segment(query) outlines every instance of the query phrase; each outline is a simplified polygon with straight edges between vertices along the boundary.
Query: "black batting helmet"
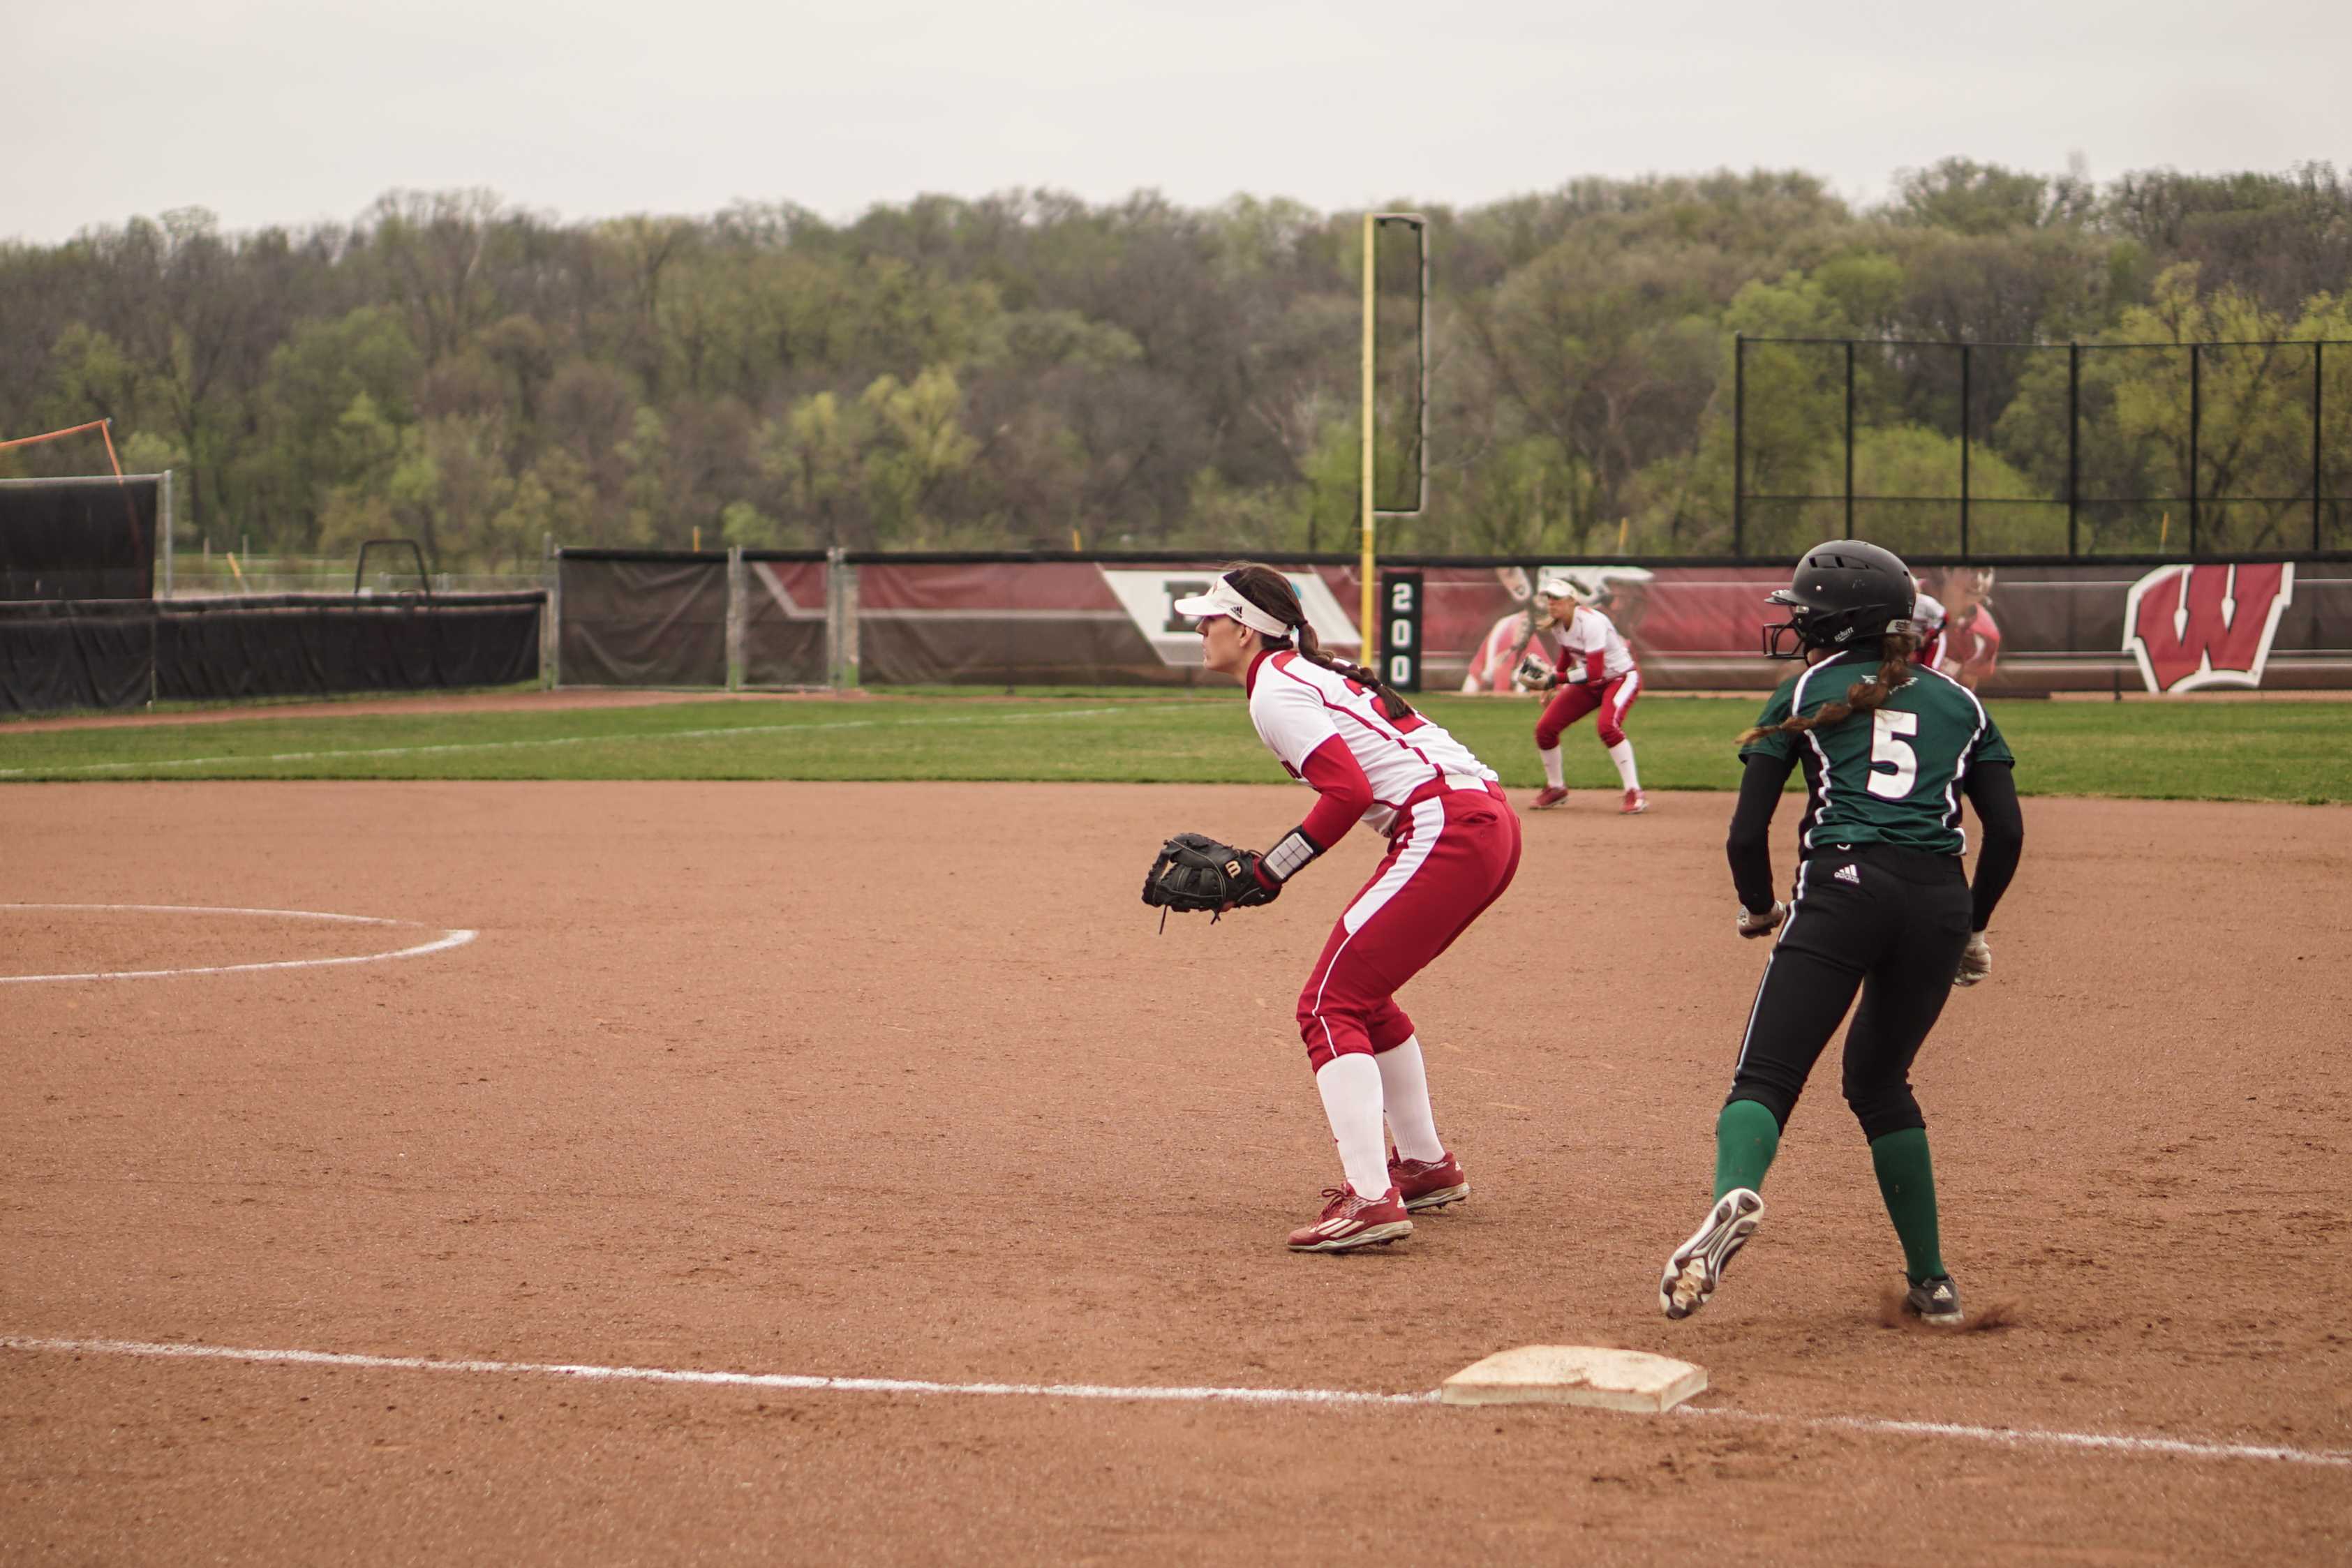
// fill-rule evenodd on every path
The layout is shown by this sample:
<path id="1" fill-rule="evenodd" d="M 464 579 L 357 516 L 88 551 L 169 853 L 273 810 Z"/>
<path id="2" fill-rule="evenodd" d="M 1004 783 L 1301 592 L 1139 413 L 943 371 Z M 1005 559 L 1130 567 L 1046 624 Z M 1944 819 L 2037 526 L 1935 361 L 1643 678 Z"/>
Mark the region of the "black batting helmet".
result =
<path id="1" fill-rule="evenodd" d="M 1840 649 L 1895 632 L 1907 632 L 1917 590 L 1904 561 L 1885 549 L 1859 540 L 1834 540 L 1812 547 L 1800 559 L 1788 587 L 1767 595 L 1768 602 L 1790 610 L 1788 621 L 1764 627 L 1764 651 L 1768 657 L 1795 659 L 1813 648 Z M 1782 633 L 1793 633 L 1797 646 L 1783 650 Z"/>

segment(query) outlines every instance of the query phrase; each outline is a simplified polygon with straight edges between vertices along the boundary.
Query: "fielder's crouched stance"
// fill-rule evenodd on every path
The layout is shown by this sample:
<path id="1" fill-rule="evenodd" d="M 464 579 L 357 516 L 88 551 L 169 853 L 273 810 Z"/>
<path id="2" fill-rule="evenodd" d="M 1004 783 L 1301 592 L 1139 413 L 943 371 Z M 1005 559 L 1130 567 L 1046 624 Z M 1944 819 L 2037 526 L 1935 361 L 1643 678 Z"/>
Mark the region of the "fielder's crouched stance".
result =
<path id="1" fill-rule="evenodd" d="M 1548 784 L 1531 802 L 1535 810 L 1551 810 L 1568 799 L 1560 745 L 1565 730 L 1589 714 L 1595 714 L 1598 735 L 1624 786 L 1621 814 L 1641 814 L 1649 809 L 1640 782 L 1633 747 L 1622 726 L 1642 687 L 1642 676 L 1630 647 L 1609 617 L 1596 607 L 1597 592 L 1563 575 L 1545 579 L 1535 596 L 1557 630 L 1561 653 L 1556 668 L 1532 651 L 1522 662 L 1516 679 L 1534 690 L 1555 692 L 1539 716 L 1534 735 Z"/>
<path id="2" fill-rule="evenodd" d="M 1177 601 L 1176 612 L 1199 618 L 1206 667 L 1244 678 L 1253 725 L 1286 769 L 1319 793 L 1303 822 L 1262 855 L 1189 836 L 1171 841 L 1145 883 L 1145 901 L 1178 908 L 1246 906 L 1272 901 L 1287 881 L 1360 821 L 1390 837 L 1388 854 L 1335 925 L 1297 1001 L 1297 1019 L 1345 1173 L 1317 1221 L 1290 1234 L 1287 1245 L 1298 1251 L 1340 1251 L 1393 1241 L 1412 1233 L 1409 1213 L 1466 1198 L 1469 1184 L 1435 1129 L 1420 1044 L 1394 993 L 1448 946 L 1510 883 L 1520 857 L 1519 826 L 1491 769 L 1369 672 L 1323 656 L 1294 588 L 1273 568 L 1245 563 L 1224 572 L 1208 593 Z"/>
<path id="3" fill-rule="evenodd" d="M 1727 844 L 1743 937 L 1780 930 L 1752 1008 L 1727 1100 L 1717 1120 L 1715 1201 L 1706 1220 L 1667 1260 L 1659 1291 L 1666 1317 L 1683 1319 L 1706 1303 L 1764 1211 L 1759 1189 L 1812 1065 L 1861 992 L 1844 1051 L 1843 1092 L 1869 1142 L 1877 1184 L 1906 1254 L 1906 1310 L 1931 1322 L 1958 1323 L 1962 1307 L 1943 1260 L 1926 1124 L 1908 1081 L 1910 1066 L 1954 987 L 1978 984 L 1990 970 L 1984 931 L 2017 863 L 2023 834 L 2010 748 L 1972 692 L 1913 662 L 1914 580 L 1893 553 L 1861 541 L 1831 541 L 1806 552 L 1787 588 L 1768 596 L 1789 618 L 1765 631 L 1768 655 L 1806 658 L 1809 667 L 1781 686 L 1741 740 L 1745 771 Z M 1808 789 L 1794 896 L 1786 907 L 1773 899 L 1767 830 L 1790 769 L 1801 761 Z M 1961 796 L 1975 805 L 1985 837 L 1972 889 L 1962 868 Z"/>

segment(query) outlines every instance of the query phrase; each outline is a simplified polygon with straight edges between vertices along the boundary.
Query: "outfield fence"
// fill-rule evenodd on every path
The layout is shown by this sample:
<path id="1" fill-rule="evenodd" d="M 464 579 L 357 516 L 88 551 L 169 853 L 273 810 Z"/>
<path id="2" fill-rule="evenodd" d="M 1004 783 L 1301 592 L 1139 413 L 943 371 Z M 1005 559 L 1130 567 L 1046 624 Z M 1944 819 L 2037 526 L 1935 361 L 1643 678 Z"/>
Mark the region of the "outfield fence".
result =
<path id="1" fill-rule="evenodd" d="M 1214 557 L 1165 554 L 922 554 L 557 550 L 547 677 L 554 685 L 737 689 L 929 685 L 1195 685 L 1223 681 L 1201 667 L 1198 636 L 1172 601 L 1202 589 L 1225 562 Z M 2149 556 L 1987 565 L 1944 559 L 1917 567 L 1924 588 L 1949 612 L 1947 670 L 1988 694 L 2230 688 L 2352 689 L 2352 555 L 2184 559 Z M 1381 570 L 1414 582 L 1417 617 L 1376 627 L 1372 656 L 1388 663 L 1412 640 L 1411 684 L 1426 689 L 1507 690 L 1511 668 L 1528 646 L 1549 654 L 1549 636 L 1532 632 L 1528 588 L 1543 570 L 1570 570 L 1603 592 L 1603 605 L 1634 648 L 1652 690 L 1748 689 L 1771 686 L 1788 668 L 1759 657 L 1768 591 L 1787 582 L 1786 562 L 1657 560 L 1541 562 L 1454 558 L 1397 558 Z M 1325 645 L 1351 659 L 1365 653 L 1356 618 L 1360 569 L 1351 557 L 1273 556 L 1292 580 Z"/>
<path id="2" fill-rule="evenodd" d="M 507 592 L 254 594 L 152 599 L 49 597 L 0 601 L 0 712 L 118 707 L 148 702 L 488 686 L 540 679 L 550 685 L 694 689 L 840 689 L 854 686 L 1187 686 L 1222 683 L 1201 666 L 1198 635 L 1172 603 L 1204 588 L 1227 561 L 1207 553 L 926 553 L 550 549 L 544 586 Z M 2288 556 L 1914 559 L 1922 587 L 1948 611 L 1944 669 L 1986 694 L 2352 688 L 2352 551 Z M 1357 623 L 1360 568 L 1354 557 L 1277 554 L 1325 645 L 1416 689 L 1505 691 L 1524 653 L 1553 653 L 1549 632 L 1532 624 L 1528 587 L 1546 571 L 1571 571 L 1593 588 L 1637 653 L 1653 691 L 1769 688 L 1786 669 L 1758 656 L 1769 591 L 1787 580 L 1785 560 L 1654 559 L 1531 561 L 1483 558 L 1395 558 L 1382 564 L 1381 603 L 1412 607 L 1374 627 L 1369 651 Z M 126 533 L 140 516 L 109 493 L 104 521 Z"/>

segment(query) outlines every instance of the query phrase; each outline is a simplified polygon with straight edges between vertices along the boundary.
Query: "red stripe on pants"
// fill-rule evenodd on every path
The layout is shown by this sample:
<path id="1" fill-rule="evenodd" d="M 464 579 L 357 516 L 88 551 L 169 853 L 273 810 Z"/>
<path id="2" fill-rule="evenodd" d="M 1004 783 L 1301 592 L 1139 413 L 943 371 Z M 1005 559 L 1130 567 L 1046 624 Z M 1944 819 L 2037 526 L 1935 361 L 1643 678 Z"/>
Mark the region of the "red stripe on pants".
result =
<path id="1" fill-rule="evenodd" d="M 1411 1020 L 1393 999 L 1394 993 L 1443 952 L 1507 888 L 1518 866 L 1521 826 L 1507 802 L 1492 793 L 1457 789 L 1418 803 L 1374 873 L 1335 925 L 1298 999 L 1297 1017 L 1311 1066 L 1318 1070 L 1340 1053 L 1375 1053 L 1401 1044 L 1415 1032 Z"/>

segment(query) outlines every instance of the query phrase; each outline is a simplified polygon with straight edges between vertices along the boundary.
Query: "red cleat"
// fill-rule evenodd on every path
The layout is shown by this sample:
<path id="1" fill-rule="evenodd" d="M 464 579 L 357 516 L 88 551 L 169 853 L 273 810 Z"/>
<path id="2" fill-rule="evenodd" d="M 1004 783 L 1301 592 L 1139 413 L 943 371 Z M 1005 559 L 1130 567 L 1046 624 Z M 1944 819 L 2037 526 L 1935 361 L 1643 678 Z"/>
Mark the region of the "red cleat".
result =
<path id="1" fill-rule="evenodd" d="M 1564 788 L 1546 787 L 1535 798 L 1531 807 L 1535 810 L 1549 810 L 1565 801 L 1569 796 L 1569 791 Z"/>
<path id="2" fill-rule="evenodd" d="M 1393 1186 L 1378 1198 L 1366 1200 L 1346 1185 L 1323 1192 L 1328 1201 L 1318 1222 L 1292 1232 L 1286 1243 L 1291 1250 L 1304 1252 L 1339 1252 L 1369 1246 L 1388 1244 L 1410 1235 L 1412 1229 L 1404 1202 Z"/>
<path id="3" fill-rule="evenodd" d="M 1626 790 L 1620 814 L 1640 814 L 1648 810 L 1646 798 L 1643 790 L 1637 788 Z"/>
<path id="4" fill-rule="evenodd" d="M 1390 1178 L 1409 1211 L 1437 1208 L 1469 1197 L 1470 1186 L 1454 1154 L 1448 1150 L 1437 1162 L 1407 1161 L 1391 1153 L 1389 1164 Z"/>

